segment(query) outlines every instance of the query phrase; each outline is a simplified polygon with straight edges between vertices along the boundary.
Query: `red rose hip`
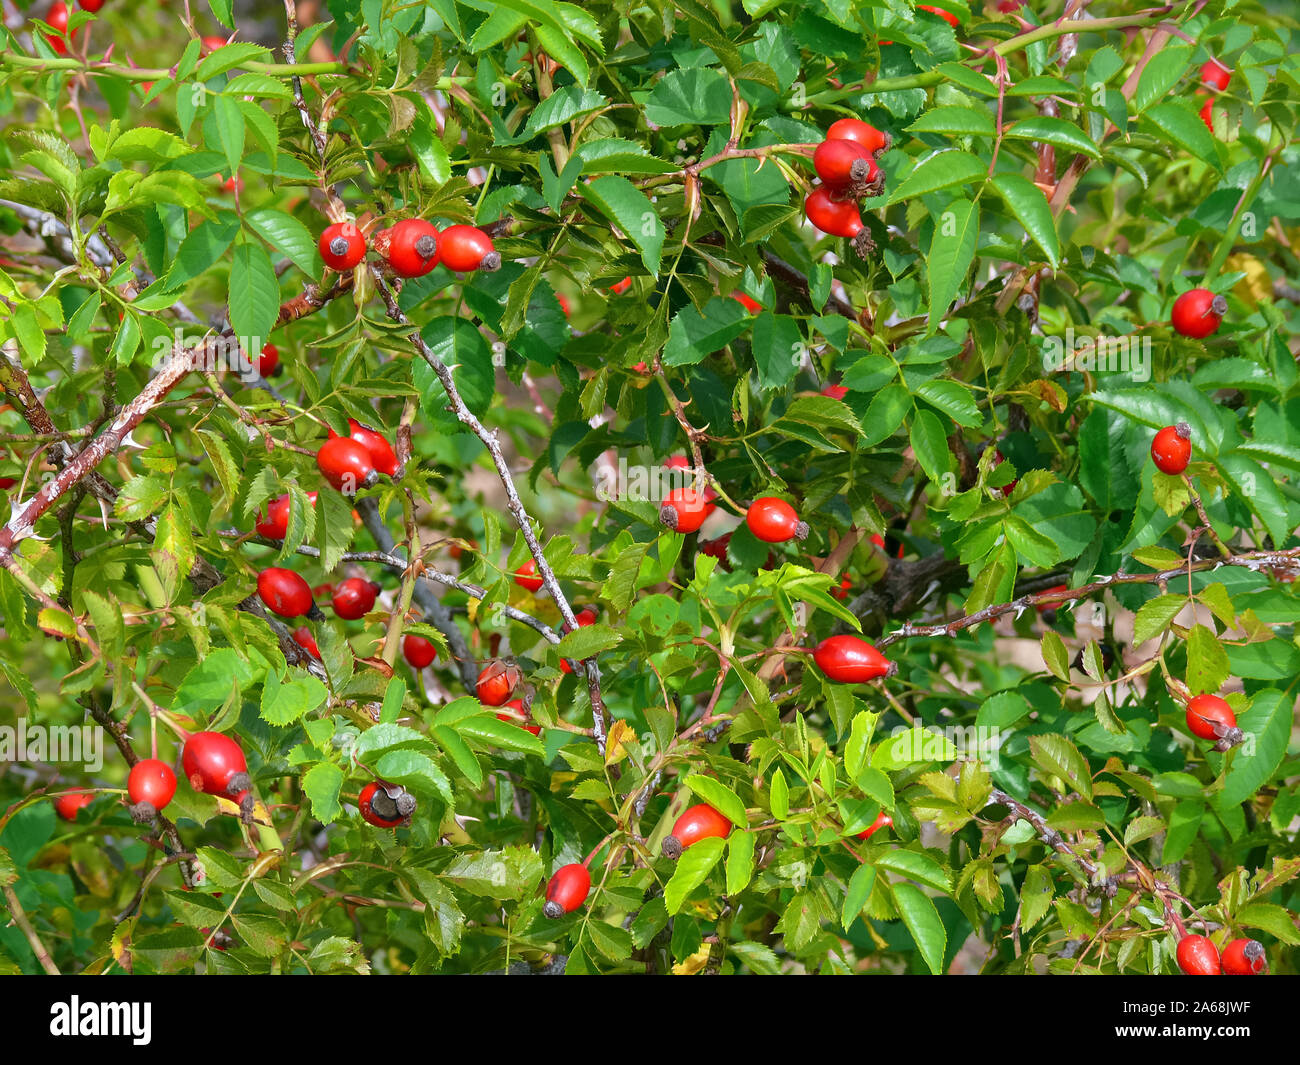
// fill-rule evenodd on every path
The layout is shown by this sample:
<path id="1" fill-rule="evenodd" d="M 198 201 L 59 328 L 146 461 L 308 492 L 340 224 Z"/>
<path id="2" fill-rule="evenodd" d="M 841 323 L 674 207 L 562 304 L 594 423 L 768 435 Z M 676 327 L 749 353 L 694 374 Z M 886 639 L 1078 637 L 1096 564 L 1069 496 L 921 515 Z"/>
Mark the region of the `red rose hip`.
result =
<path id="1" fill-rule="evenodd" d="M 374 826 L 389 829 L 398 827 L 407 821 L 416 808 L 416 799 L 401 786 L 375 781 L 364 786 L 358 796 L 358 806 L 363 819 Z"/>
<path id="2" fill-rule="evenodd" d="M 375 247 L 399 276 L 411 278 L 425 275 L 435 268 L 439 261 L 439 232 L 433 225 L 421 219 L 409 218 L 400 221 L 390 228 L 375 235 Z"/>
<path id="3" fill-rule="evenodd" d="M 403 640 L 403 656 L 412 667 L 418 670 L 429 666 L 436 658 L 437 653 L 436 646 L 426 638 L 413 634 L 407 634 Z"/>
<path id="4" fill-rule="evenodd" d="M 805 540 L 810 530 L 807 524 L 800 520 L 795 510 L 789 503 L 774 497 L 763 497 L 754 501 L 747 510 L 746 522 L 750 530 L 757 539 L 769 543 L 781 543 L 792 539 Z"/>
<path id="5" fill-rule="evenodd" d="M 514 580 L 517 585 L 531 592 L 536 592 L 544 586 L 544 580 L 537 575 L 538 569 L 536 560 L 528 559 L 514 571 Z"/>
<path id="6" fill-rule="evenodd" d="M 128 796 L 132 805 L 131 812 L 133 819 L 139 822 L 151 821 L 170 802 L 176 791 L 177 783 L 175 774 L 168 764 L 156 758 L 139 760 L 132 768 L 128 777 Z"/>
<path id="7" fill-rule="evenodd" d="M 240 805 L 244 820 L 251 820 L 253 801 L 250 791 L 251 783 L 245 758 L 238 744 L 226 734 L 205 731 L 193 734 L 186 741 L 182 751 L 182 769 L 194 790 L 202 793 L 228 797 Z"/>
<path id="8" fill-rule="evenodd" d="M 1216 333 L 1228 309 L 1226 298 L 1203 288 L 1195 288 L 1183 293 L 1175 300 L 1171 314 L 1171 323 L 1174 329 L 1183 336 L 1195 339 L 1202 339 Z"/>
<path id="9" fill-rule="evenodd" d="M 1227 702 L 1217 695 L 1203 694 L 1190 699 L 1186 709 L 1186 720 L 1189 730 L 1202 739 L 1226 743 L 1230 746 L 1241 741 L 1242 734 L 1237 725 L 1235 715 Z"/>
<path id="10" fill-rule="evenodd" d="M 372 487 L 377 481 L 378 475 L 369 450 L 361 443 L 349 437 L 336 437 L 326 441 L 317 452 L 317 465 L 324 477 L 333 487 L 347 495 L 355 494 L 358 489 Z"/>
<path id="11" fill-rule="evenodd" d="M 668 529 L 681 533 L 692 533 L 697 531 L 716 506 L 710 502 L 711 493 L 708 489 L 702 492 L 690 487 L 685 487 L 671 492 L 665 497 L 659 513 L 660 522 Z"/>
<path id="12" fill-rule="evenodd" d="M 476 693 L 480 701 L 486 705 L 495 707 L 504 705 L 511 697 L 519 676 L 518 668 L 500 660 L 493 660 L 484 667 L 477 678 Z"/>
<path id="13" fill-rule="evenodd" d="M 1185 935 L 1178 944 L 1176 955 L 1178 966 L 1186 975 L 1220 975 L 1220 959 L 1219 954 L 1212 941 L 1205 936 L 1197 935 Z"/>
<path id="14" fill-rule="evenodd" d="M 557 919 L 580 908 L 590 893 L 591 881 L 589 870 L 580 863 L 573 863 L 561 867 L 554 873 L 547 886 L 545 896 L 546 900 L 543 910 L 545 916 L 551 919 Z"/>
<path id="15" fill-rule="evenodd" d="M 889 661 L 871 644 L 856 636 L 846 634 L 829 637 L 821 642 L 813 652 L 813 657 L 816 664 L 829 680 L 841 683 L 862 683 L 893 674 L 897 669 L 896 664 Z"/>
<path id="16" fill-rule="evenodd" d="M 345 272 L 354 268 L 364 259 L 366 251 L 366 241 L 358 227 L 353 222 L 333 223 L 325 228 L 318 241 L 318 249 L 322 259 L 330 268 L 338 272 Z"/>
<path id="17" fill-rule="evenodd" d="M 890 140 L 889 136 L 866 122 L 855 118 L 844 118 L 836 121 L 827 129 L 826 140 L 848 140 L 857 142 L 874 154 L 889 147 Z"/>
<path id="18" fill-rule="evenodd" d="M 257 582 L 259 596 L 268 609 L 281 617 L 289 619 L 312 614 L 314 605 L 311 588 L 303 577 L 292 570 L 279 567 L 270 567 L 259 573 Z"/>
<path id="19" fill-rule="evenodd" d="M 1256 975 L 1266 970 L 1267 966 L 1265 949 L 1261 943 L 1252 939 L 1241 938 L 1232 941 L 1224 947 L 1221 959 L 1223 975 Z"/>
<path id="20" fill-rule="evenodd" d="M 1174 426 L 1168 426 L 1160 430 L 1153 439 L 1151 450 L 1152 457 L 1158 469 L 1167 474 L 1174 475 L 1181 474 L 1186 469 L 1191 457 L 1190 428 L 1187 423 L 1181 422 Z"/>
<path id="21" fill-rule="evenodd" d="M 500 268 L 501 259 L 488 235 L 476 227 L 465 225 L 454 225 L 441 232 L 438 239 L 440 262 L 449 269 L 461 273 L 479 270 L 494 271 Z"/>
<path id="22" fill-rule="evenodd" d="M 380 587 L 377 583 L 357 577 L 345 579 L 338 585 L 332 597 L 332 605 L 336 616 L 346 620 L 356 620 L 365 616 L 374 606 Z"/>
<path id="23" fill-rule="evenodd" d="M 726 838 L 734 826 L 730 820 L 710 805 L 702 803 L 689 808 L 677 819 L 670 834 L 662 843 L 661 854 L 672 860 L 677 860 L 686 849 L 703 839 L 713 837 Z"/>

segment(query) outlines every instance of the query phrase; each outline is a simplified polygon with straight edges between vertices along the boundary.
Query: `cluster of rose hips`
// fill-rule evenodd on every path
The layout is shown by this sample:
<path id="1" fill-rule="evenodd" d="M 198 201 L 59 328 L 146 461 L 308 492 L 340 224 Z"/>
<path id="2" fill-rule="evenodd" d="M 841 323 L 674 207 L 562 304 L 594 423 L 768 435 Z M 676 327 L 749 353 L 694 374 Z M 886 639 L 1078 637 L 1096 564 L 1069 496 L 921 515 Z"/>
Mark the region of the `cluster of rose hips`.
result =
<path id="1" fill-rule="evenodd" d="M 476 227 L 457 224 L 441 230 L 423 219 L 407 217 L 373 235 L 372 245 L 377 254 L 387 262 L 393 273 L 405 279 L 424 276 L 440 264 L 455 272 L 494 271 L 500 267 L 501 259 L 488 235 Z M 344 272 L 356 268 L 364 259 L 367 249 L 366 237 L 354 222 L 336 222 L 326 227 L 319 238 L 318 249 L 323 260 L 333 271 Z"/>
<path id="2" fill-rule="evenodd" d="M 1265 949 L 1261 943 L 1252 939 L 1240 938 L 1230 941 L 1223 949 L 1222 956 L 1210 937 L 1194 934 L 1183 935 L 1178 944 L 1176 954 L 1177 963 L 1185 975 L 1255 975 L 1264 972 L 1267 967 Z"/>
<path id="3" fill-rule="evenodd" d="M 830 125 L 825 139 L 814 151 L 813 164 L 821 183 L 805 198 L 805 215 L 816 228 L 829 235 L 851 239 L 858 254 L 865 257 L 873 245 L 861 217 L 858 201 L 865 197 L 879 195 L 883 189 L 885 177 L 876 160 L 890 145 L 890 136 L 860 119 L 844 118 Z"/>
<path id="4" fill-rule="evenodd" d="M 252 786 L 242 750 L 233 739 L 222 733 L 204 731 L 185 735 L 181 758 L 182 769 L 191 786 L 196 792 L 228 798 L 238 805 L 244 820 L 251 820 L 253 807 Z M 127 790 L 132 818 L 141 823 L 151 822 L 170 803 L 177 789 L 177 778 L 171 766 L 155 757 L 137 761 L 128 775 Z M 93 801 L 93 794 L 82 792 L 73 792 L 59 797 L 55 803 L 56 812 L 66 820 L 75 820 L 76 811 Z"/>

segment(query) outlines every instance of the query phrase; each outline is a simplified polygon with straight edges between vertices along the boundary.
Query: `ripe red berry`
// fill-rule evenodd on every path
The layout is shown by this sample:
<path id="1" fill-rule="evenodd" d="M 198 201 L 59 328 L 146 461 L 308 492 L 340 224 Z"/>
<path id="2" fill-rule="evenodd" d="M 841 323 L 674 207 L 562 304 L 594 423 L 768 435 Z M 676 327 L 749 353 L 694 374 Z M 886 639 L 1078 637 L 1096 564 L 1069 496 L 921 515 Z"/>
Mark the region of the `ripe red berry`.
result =
<path id="1" fill-rule="evenodd" d="M 263 347 L 258 360 L 258 373 L 264 378 L 269 378 L 275 374 L 279 365 L 279 353 L 276 345 L 268 342 Z"/>
<path id="2" fill-rule="evenodd" d="M 260 511 L 254 528 L 258 534 L 267 538 L 282 540 L 287 534 L 290 511 L 290 496 L 286 493 L 268 503 L 264 516 Z M 318 494 L 315 490 L 307 493 L 310 502 L 314 507 Z"/>
<path id="3" fill-rule="evenodd" d="M 232 175 L 223 182 L 221 186 L 222 191 L 232 195 L 236 195 L 242 192 L 244 185 L 243 180 L 236 175 Z"/>
<path id="4" fill-rule="evenodd" d="M 738 290 L 731 293 L 732 297 L 743 305 L 749 313 L 756 314 L 762 311 L 763 305 L 746 294 Z"/>
<path id="5" fill-rule="evenodd" d="M 1171 323 L 1177 332 L 1189 338 L 1201 339 L 1211 335 L 1217 331 L 1228 308 L 1226 298 L 1221 295 L 1216 295 L 1203 288 L 1195 288 L 1183 293 L 1175 300 L 1171 315 Z"/>
<path id="6" fill-rule="evenodd" d="M 69 20 L 69 10 L 64 0 L 56 0 L 42 19 L 60 34 L 66 34 Z M 59 55 L 66 55 L 68 48 L 68 41 L 62 36 L 50 34 L 45 34 L 45 39 L 52 49 Z M 75 40 L 76 33 L 68 36 L 68 40 Z"/>
<path id="7" fill-rule="evenodd" d="M 1261 943 L 1252 939 L 1241 938 L 1231 941 L 1224 947 L 1221 958 L 1223 975 L 1254 975 L 1263 972 L 1267 966 L 1265 949 Z"/>
<path id="8" fill-rule="evenodd" d="M 541 731 L 541 726 L 532 723 L 527 709 L 524 704 L 522 699 L 513 699 L 504 704 L 503 711 L 496 715 L 499 720 L 517 724 L 535 736 L 539 735 Z"/>
<path id="9" fill-rule="evenodd" d="M 891 139 L 886 134 L 864 121 L 854 118 L 842 118 L 833 123 L 827 131 L 826 140 L 847 140 L 859 143 L 871 153 L 876 153 L 888 147 Z"/>
<path id="10" fill-rule="evenodd" d="M 89 805 L 94 799 L 94 794 L 86 792 L 71 792 L 60 796 L 53 801 L 58 816 L 67 821 L 75 821 L 79 810 Z"/>
<path id="11" fill-rule="evenodd" d="M 579 627 L 584 627 L 589 626 L 595 623 L 597 619 L 597 615 L 594 609 L 586 607 L 575 614 L 575 619 Z M 567 674 L 573 671 L 568 660 L 562 658 L 560 664 L 561 671 Z"/>
<path id="12" fill-rule="evenodd" d="M 363 819 L 374 826 L 389 829 L 398 827 L 407 821 L 416 808 L 416 799 L 401 786 L 375 781 L 364 786 L 358 796 L 358 806 Z"/>
<path id="13" fill-rule="evenodd" d="M 377 482 L 378 476 L 369 450 L 361 443 L 349 437 L 336 437 L 326 441 L 317 452 L 317 464 L 328 483 L 346 495 L 354 495 L 358 489 L 371 487 Z"/>
<path id="14" fill-rule="evenodd" d="M 1220 959 L 1218 951 L 1211 940 L 1202 935 L 1185 935 L 1178 944 L 1176 954 L 1178 966 L 1186 975 L 1220 975 Z"/>
<path id="15" fill-rule="evenodd" d="M 514 571 L 514 580 L 517 585 L 531 592 L 536 592 L 544 586 L 544 580 L 538 575 L 537 562 L 533 559 L 528 559 Z"/>
<path id="16" fill-rule="evenodd" d="M 437 651 L 436 646 L 426 638 L 413 634 L 406 634 L 403 640 L 403 655 L 407 662 L 414 668 L 418 670 L 428 666 L 436 659 Z"/>
<path id="17" fill-rule="evenodd" d="M 200 38 L 201 48 L 201 54 L 208 55 L 221 48 L 226 46 L 229 42 L 224 38 L 216 35 L 204 36 Z"/>
<path id="18" fill-rule="evenodd" d="M 1176 425 L 1165 427 L 1158 431 L 1152 441 L 1151 450 L 1152 457 L 1158 469 L 1167 474 L 1174 475 L 1181 474 L 1187 467 L 1190 460 L 1192 448 L 1190 442 L 1191 428 L 1184 422 L 1180 422 Z"/>
<path id="19" fill-rule="evenodd" d="M 128 777 L 128 796 L 134 807 L 141 807 L 146 803 L 150 809 L 132 809 L 132 816 L 139 821 L 150 820 L 170 802 L 175 793 L 177 785 L 176 776 L 169 765 L 156 758 L 140 760 L 132 768 Z"/>
<path id="20" fill-rule="evenodd" d="M 1200 69 L 1200 76 L 1203 83 L 1210 88 L 1220 91 L 1226 90 L 1231 78 L 1232 71 L 1215 58 L 1210 58 Z"/>
<path id="21" fill-rule="evenodd" d="M 691 468 L 691 460 L 685 455 L 673 455 L 664 461 L 663 468 L 671 470 L 676 469 L 686 470 Z"/>
<path id="22" fill-rule="evenodd" d="M 752 502 L 746 513 L 746 522 L 750 530 L 757 539 L 770 543 L 782 543 L 794 538 L 802 541 L 808 536 L 809 530 L 808 524 L 800 520 L 795 510 L 789 503 L 774 497 L 762 497 Z"/>
<path id="23" fill-rule="evenodd" d="M 1202 694 L 1193 698 L 1188 702 L 1186 710 L 1186 720 L 1189 730 L 1201 738 L 1216 741 L 1240 739 L 1240 731 L 1237 726 L 1235 715 L 1227 702 L 1218 696 L 1210 694 Z"/>
<path id="24" fill-rule="evenodd" d="M 493 660 L 483 668 L 477 679 L 476 692 L 479 699 L 484 705 L 496 707 L 504 705 L 511 697 L 519 676 L 518 668 L 499 660 Z"/>
<path id="25" fill-rule="evenodd" d="M 251 783 L 245 758 L 238 744 L 226 734 L 206 731 L 191 735 L 182 749 L 182 768 L 192 788 L 197 792 L 233 798 L 249 816 L 252 810 Z"/>
<path id="26" fill-rule="evenodd" d="M 304 625 L 295 630 L 292 634 L 293 641 L 307 651 L 314 657 L 318 659 L 321 657 L 317 643 L 310 629 Z"/>
<path id="27" fill-rule="evenodd" d="M 97 13 L 103 6 L 105 0 L 78 0 L 79 6 L 84 10 L 91 13 Z"/>
<path id="28" fill-rule="evenodd" d="M 838 587 L 831 589 L 831 593 L 832 597 L 839 601 L 845 600 L 851 591 L 852 585 L 850 578 L 843 577 Z"/>
<path id="29" fill-rule="evenodd" d="M 488 235 L 476 227 L 465 225 L 454 225 L 441 232 L 438 239 L 440 260 L 448 269 L 462 273 L 479 270 L 494 271 L 500 268 L 501 259 Z"/>
<path id="30" fill-rule="evenodd" d="M 855 141 L 846 139 L 836 139 L 823 141 L 816 149 L 813 156 L 813 163 L 819 177 L 826 185 L 839 190 L 869 184 L 876 179 L 879 169 L 871 152 L 866 146 Z"/>
<path id="31" fill-rule="evenodd" d="M 882 811 L 877 817 L 871 826 L 861 832 L 857 835 L 857 839 L 862 840 L 867 840 L 880 829 L 884 827 L 892 827 L 893 823 L 892 819 L 889 815 Z"/>
<path id="32" fill-rule="evenodd" d="M 959 18 L 954 14 L 944 9 L 930 5 L 918 5 L 916 10 L 923 10 L 942 18 L 954 28 L 958 27 L 960 23 Z"/>
<path id="33" fill-rule="evenodd" d="M 629 276 L 609 287 L 609 291 L 617 295 L 624 293 L 632 286 L 632 278 Z"/>
<path id="34" fill-rule="evenodd" d="M 676 861 L 683 851 L 704 838 L 716 837 L 723 838 L 729 835 L 733 827 L 732 822 L 720 812 L 708 804 L 702 803 L 689 808 L 677 819 L 669 836 L 664 839 L 661 850 L 662 855 Z"/>
<path id="35" fill-rule="evenodd" d="M 393 448 L 387 439 L 377 431 L 361 424 L 352 418 L 348 418 L 349 438 L 361 444 L 369 454 L 371 463 L 378 472 L 393 477 L 398 476 L 402 469 Z M 337 439 L 339 435 L 331 429 L 329 432 L 330 438 Z"/>
<path id="36" fill-rule="evenodd" d="M 291 619 L 311 613 L 314 605 L 311 588 L 305 579 L 292 570 L 279 567 L 270 567 L 259 573 L 257 583 L 259 596 L 268 609 L 283 618 Z"/>
<path id="37" fill-rule="evenodd" d="M 829 637 L 821 642 L 813 652 L 814 661 L 828 679 L 842 683 L 862 683 L 884 676 L 892 675 L 897 669 L 896 664 L 889 661 L 871 644 L 857 636 L 845 634 Z"/>
<path id="38" fill-rule="evenodd" d="M 318 242 L 318 249 L 322 259 L 330 268 L 338 272 L 343 272 L 353 269 L 364 259 L 366 252 L 366 244 L 365 237 L 354 223 L 350 222 L 329 224 L 322 232 Z"/>
<path id="39" fill-rule="evenodd" d="M 562 293 L 556 292 L 556 298 L 566 318 L 571 317 L 571 307 L 568 298 Z"/>
<path id="40" fill-rule="evenodd" d="M 853 200 L 837 201 L 831 198 L 832 189 L 825 185 L 818 185 L 805 200 L 805 212 L 808 219 L 816 228 L 829 235 L 847 238 L 854 238 L 863 231 L 863 225 L 857 204 Z"/>
<path id="41" fill-rule="evenodd" d="M 390 228 L 376 235 L 375 242 L 376 250 L 388 261 L 394 272 L 403 277 L 418 277 L 427 274 L 437 266 L 439 261 L 439 231 L 431 224 L 419 218 L 408 218 L 400 221 Z"/>
<path id="42" fill-rule="evenodd" d="M 348 620 L 356 620 L 365 616 L 374 606 L 377 595 L 381 589 L 378 584 L 358 577 L 353 577 L 345 580 L 338 585 L 332 597 L 332 605 L 337 617 Z"/>
<path id="43" fill-rule="evenodd" d="M 659 512 L 660 521 L 666 528 L 681 533 L 692 533 L 697 531 L 705 520 L 716 508 L 710 501 L 712 494 L 711 490 L 699 491 L 692 487 L 685 487 L 671 491 L 665 498 Z"/>
<path id="44" fill-rule="evenodd" d="M 1199 111 L 1199 115 L 1209 131 L 1214 134 L 1213 101 L 1211 98 L 1207 98 Z"/>
<path id="45" fill-rule="evenodd" d="M 829 398 L 842 401 L 847 395 L 849 390 L 846 386 L 840 385 L 828 385 L 822 389 L 820 394 Z"/>
<path id="46" fill-rule="evenodd" d="M 547 918 L 557 919 L 580 908 L 588 896 L 591 885 L 590 873 L 586 866 L 580 863 L 573 863 L 561 867 L 555 872 L 548 882 L 545 894 L 546 902 L 542 910 Z"/>

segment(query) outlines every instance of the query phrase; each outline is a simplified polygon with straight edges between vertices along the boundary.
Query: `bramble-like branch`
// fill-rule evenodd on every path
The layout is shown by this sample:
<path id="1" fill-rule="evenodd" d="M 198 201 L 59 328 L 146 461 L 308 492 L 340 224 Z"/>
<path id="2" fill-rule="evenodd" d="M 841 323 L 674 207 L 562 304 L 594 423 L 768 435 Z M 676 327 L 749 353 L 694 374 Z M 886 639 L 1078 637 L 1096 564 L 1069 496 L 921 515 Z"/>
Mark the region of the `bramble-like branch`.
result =
<path id="1" fill-rule="evenodd" d="M 1011 613 L 1019 612 L 1042 605 L 1057 605 L 1081 599 L 1113 585 L 1128 584 L 1163 584 L 1182 575 L 1230 566 L 1253 570 L 1278 569 L 1300 572 L 1300 547 L 1279 551 L 1254 551 L 1207 559 L 1194 559 L 1177 567 L 1145 574 L 1120 573 L 1102 577 L 1078 588 L 1025 595 L 1009 602 L 993 604 L 971 614 L 939 624 L 917 624 L 907 621 L 899 629 L 880 638 L 875 645 L 882 649 L 900 640 L 920 636 L 953 636 L 958 632 Z"/>
<path id="2" fill-rule="evenodd" d="M 460 395 L 450 369 L 433 352 L 398 305 L 395 293 L 378 265 L 372 263 L 370 271 L 391 320 L 413 330 L 408 339 L 441 381 L 456 418 L 480 439 L 487 449 L 507 496 L 507 507 L 519 528 L 538 568 L 538 572 L 571 632 L 579 627 L 574 613 L 543 550 L 520 498 L 511 472 L 495 433 L 488 430 L 469 409 Z M 593 714 L 593 731 L 598 747 L 603 757 L 607 727 L 606 710 L 600 688 L 600 674 L 594 658 L 583 662 Z"/>

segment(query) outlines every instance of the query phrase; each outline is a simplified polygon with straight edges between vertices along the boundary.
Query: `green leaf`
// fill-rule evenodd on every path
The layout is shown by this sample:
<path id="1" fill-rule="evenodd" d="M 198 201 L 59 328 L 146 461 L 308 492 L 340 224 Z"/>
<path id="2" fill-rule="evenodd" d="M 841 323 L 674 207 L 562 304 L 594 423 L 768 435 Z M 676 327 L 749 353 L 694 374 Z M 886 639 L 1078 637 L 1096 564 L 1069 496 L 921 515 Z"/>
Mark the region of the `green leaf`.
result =
<path id="1" fill-rule="evenodd" d="M 937 217 L 926 262 L 926 269 L 929 288 L 929 306 L 928 328 L 934 330 L 959 292 L 973 261 L 979 232 L 979 210 L 977 205 L 965 199 L 954 199 L 942 214 Z M 974 421 L 958 421 L 964 425 L 979 425 L 980 421 L 977 411 Z"/>
<path id="2" fill-rule="evenodd" d="M 876 873 L 875 866 L 868 864 L 861 864 L 850 879 L 843 903 L 841 918 L 842 927 L 847 931 L 863 911 L 875 885 Z"/>
<path id="3" fill-rule="evenodd" d="M 270 724 L 278 726 L 290 725 L 324 704 L 329 691 L 322 682 L 313 676 L 306 675 L 294 680 L 284 681 L 273 672 L 269 672 L 264 684 L 261 702 L 261 717 Z"/>
<path id="4" fill-rule="evenodd" d="M 933 192 L 940 189 L 982 181 L 987 175 L 987 164 L 969 153 L 955 150 L 936 152 L 922 161 L 900 184 L 898 188 L 889 196 L 887 203 L 892 204 Z"/>
<path id="5" fill-rule="evenodd" d="M 749 316 L 738 300 L 713 296 L 701 310 L 688 303 L 674 316 L 670 325 L 669 337 L 663 351 L 662 362 L 670 366 L 697 364 L 711 353 L 719 350 L 745 331 L 749 324 Z"/>
<path id="6" fill-rule="evenodd" d="M 342 812 L 339 796 L 344 778 L 342 770 L 332 763 L 324 762 L 315 765 L 302 776 L 301 783 L 302 789 L 312 803 L 312 816 L 326 825 L 330 824 L 338 818 Z"/>
<path id="7" fill-rule="evenodd" d="M 931 972 L 936 975 L 941 974 L 947 941 L 946 931 L 933 902 L 916 887 L 906 883 L 896 883 L 891 885 L 894 902 L 903 921 Z"/>
<path id="8" fill-rule="evenodd" d="M 1136 646 L 1167 630 L 1174 617 L 1189 604 L 1186 596 L 1170 594 L 1155 597 L 1142 605 L 1134 618 L 1132 644 Z"/>
<path id="9" fill-rule="evenodd" d="M 739 828 L 746 828 L 749 823 L 744 803 L 734 791 L 715 778 L 692 774 L 684 779 L 683 783 L 705 802 L 712 806 L 727 817 Z"/>
<path id="10" fill-rule="evenodd" d="M 1054 270 L 1059 266 L 1060 254 L 1060 245 L 1051 209 L 1042 190 L 1020 174 L 1004 173 L 993 177 L 992 184 L 1012 213 L 1042 250 Z"/>
<path id="11" fill-rule="evenodd" d="M 1041 641 L 1041 649 L 1045 663 L 1052 674 L 1062 681 L 1069 682 L 1069 656 L 1062 639 L 1059 634 L 1052 630 L 1047 630 L 1044 634 Z"/>
<path id="12" fill-rule="evenodd" d="M 755 834 L 747 832 L 733 832 L 728 838 L 728 849 L 726 867 L 727 895 L 732 896 L 740 893 L 749 883 L 753 875 L 756 838 Z"/>
<path id="13" fill-rule="evenodd" d="M 243 155 L 246 129 L 246 121 L 237 99 L 222 95 L 213 96 L 213 112 L 221 147 L 225 155 L 229 170 L 232 175 L 237 172 Z"/>
<path id="14" fill-rule="evenodd" d="M 290 214 L 268 208 L 258 208 L 244 215 L 247 225 L 279 252 L 294 263 L 305 274 L 314 279 L 319 279 L 322 268 L 316 241 L 303 223 Z"/>
<path id="15" fill-rule="evenodd" d="M 535 135 L 571 122 L 575 118 L 598 110 L 609 103 L 599 92 L 585 90 L 580 85 L 569 85 L 556 91 L 549 97 L 541 102 L 530 114 L 525 127 L 524 141 Z"/>
<path id="16" fill-rule="evenodd" d="M 919 852 L 899 849 L 893 849 L 875 861 L 876 867 L 887 869 L 936 889 L 946 894 L 951 893 L 952 887 L 948 873 L 935 861 L 927 855 Z"/>
<path id="17" fill-rule="evenodd" d="M 700 840 L 683 852 L 669 881 L 664 887 L 664 901 L 670 915 L 678 913 L 691 893 L 705 881 L 711 871 L 721 858 L 725 844 L 723 838 L 711 837 Z"/>
<path id="18" fill-rule="evenodd" d="M 660 266 L 665 230 L 656 210 L 647 197 L 625 177 L 607 175 L 579 185 L 581 195 L 618 226 L 623 233 L 640 251 L 643 264 L 650 275 L 657 275 Z"/>
<path id="19" fill-rule="evenodd" d="M 1054 896 L 1054 884 L 1050 870 L 1041 865 L 1031 865 L 1027 869 L 1020 893 L 1020 912 L 1019 923 L 1024 930 L 1028 931 L 1044 917 L 1051 907 Z"/>
<path id="20" fill-rule="evenodd" d="M 1141 113 L 1168 96 L 1172 88 L 1181 80 L 1190 62 L 1191 48 L 1173 43 L 1166 43 L 1153 55 L 1143 68 L 1133 95 L 1133 104 L 1136 112 Z"/>
<path id="21" fill-rule="evenodd" d="M 1154 127 L 1158 135 L 1196 157 L 1219 169 L 1215 140 L 1203 121 L 1193 108 L 1179 101 L 1169 101 L 1152 106 L 1142 117 L 1142 128 Z"/>
<path id="22" fill-rule="evenodd" d="M 1077 126 L 1061 119 L 1045 116 L 1035 116 L 1016 123 L 1004 132 L 1004 137 L 1024 139 L 1047 144 L 1096 159 L 1101 159 L 1101 152 L 1093 141 Z"/>
<path id="23" fill-rule="evenodd" d="M 1030 737 L 1029 741 L 1034 763 L 1050 775 L 1060 778 L 1086 799 L 1092 799 L 1092 781 L 1088 763 L 1071 741 L 1063 735 L 1049 733 Z"/>
<path id="24" fill-rule="evenodd" d="M 982 136 L 993 137 L 996 133 L 994 120 L 987 110 L 975 107 L 941 106 L 925 112 L 906 129 L 913 134 L 934 133 L 961 136 Z"/>
<path id="25" fill-rule="evenodd" d="M 260 352 L 277 320 L 279 309 L 279 283 L 268 255 L 260 245 L 248 243 L 235 248 L 230 274 L 228 305 L 231 328 L 245 350 L 250 353 Z"/>
<path id="26" fill-rule="evenodd" d="M 450 782 L 439 766 L 426 755 L 414 750 L 392 750 L 380 757 L 374 764 L 375 773 L 383 779 L 395 784 L 399 784 L 420 795 L 437 795 L 450 807 L 454 801 Z"/>
<path id="27" fill-rule="evenodd" d="M 910 443 L 918 462 L 931 481 L 940 482 L 949 471 L 953 462 L 942 423 L 937 415 L 927 409 L 916 409 L 910 432 Z"/>
<path id="28" fill-rule="evenodd" d="M 732 95 L 727 79 L 722 73 L 709 67 L 693 66 L 670 72 L 657 82 L 644 103 L 643 113 L 646 120 L 662 128 L 689 124 L 706 126 L 726 124 L 730 119 Z"/>
<path id="29" fill-rule="evenodd" d="M 783 772 L 779 767 L 773 774 L 770 790 L 770 807 L 774 817 L 780 820 L 785 820 L 789 813 L 789 789 Z"/>
<path id="30" fill-rule="evenodd" d="M 1255 694 L 1248 710 L 1238 716 L 1238 726 L 1254 740 L 1253 753 L 1248 753 L 1249 748 L 1238 750 L 1226 775 L 1219 801 L 1220 806 L 1235 805 L 1250 799 L 1274 776 L 1286 755 L 1292 722 L 1292 696 L 1276 689 L 1268 688 Z"/>
<path id="31" fill-rule="evenodd" d="M 541 857 L 532 847 L 520 845 L 499 850 L 488 850 L 458 855 L 443 871 L 441 876 L 474 895 L 499 900 L 520 899 L 532 892 L 542 880 L 544 873 Z"/>
<path id="32" fill-rule="evenodd" d="M 1204 625 L 1196 624 L 1188 631 L 1186 643 L 1187 664 L 1185 681 L 1193 693 L 1217 692 L 1229 674 L 1230 668 L 1226 650 L 1222 642 L 1212 630 Z"/>

